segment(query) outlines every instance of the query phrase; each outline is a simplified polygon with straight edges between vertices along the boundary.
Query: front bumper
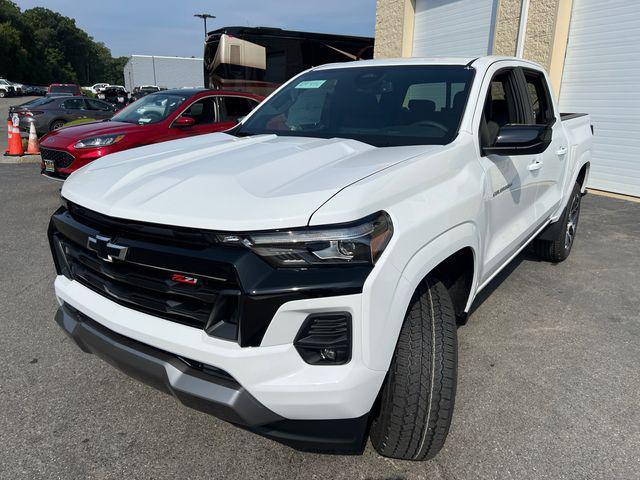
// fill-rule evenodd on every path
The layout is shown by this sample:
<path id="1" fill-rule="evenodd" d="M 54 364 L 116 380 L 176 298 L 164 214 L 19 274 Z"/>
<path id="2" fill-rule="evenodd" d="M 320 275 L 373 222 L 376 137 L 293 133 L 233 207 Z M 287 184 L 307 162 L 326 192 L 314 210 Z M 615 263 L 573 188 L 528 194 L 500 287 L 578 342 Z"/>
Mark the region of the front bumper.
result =
<path id="1" fill-rule="evenodd" d="M 283 418 L 301 420 L 349 419 L 361 417 L 370 411 L 387 372 L 368 369 L 363 361 L 361 340 L 362 328 L 361 295 L 356 295 L 301 300 L 285 303 L 276 313 L 260 347 L 241 347 L 235 342 L 212 338 L 202 330 L 163 319 L 119 305 L 79 283 L 59 275 L 54 283 L 59 304 L 71 306 L 107 329 L 122 336 L 180 357 L 222 369 L 229 374 L 263 405 Z M 338 310 L 348 312 L 352 315 L 353 342 L 352 359 L 348 364 L 336 366 L 313 366 L 304 362 L 293 345 L 293 339 L 309 313 Z"/>
<path id="2" fill-rule="evenodd" d="M 127 338 L 110 331 L 68 305 L 62 304 L 56 314 L 56 322 L 77 344 L 86 353 L 94 354 L 130 376 L 173 396 L 180 400 L 183 404 L 233 423 L 249 427 L 255 427 L 284 419 L 262 405 L 225 372 L 221 371 L 208 374 L 192 367 L 178 357 Z"/>
<path id="3" fill-rule="evenodd" d="M 226 372 L 188 360 L 123 336 L 111 331 L 67 304 L 62 303 L 56 314 L 56 321 L 84 352 L 95 354 L 113 366 L 134 378 L 175 397 L 185 405 L 294 447 L 305 449 L 311 448 L 332 449 L 357 452 L 362 450 L 366 436 L 368 414 L 358 418 L 333 420 L 286 420 L 263 405 Z"/>

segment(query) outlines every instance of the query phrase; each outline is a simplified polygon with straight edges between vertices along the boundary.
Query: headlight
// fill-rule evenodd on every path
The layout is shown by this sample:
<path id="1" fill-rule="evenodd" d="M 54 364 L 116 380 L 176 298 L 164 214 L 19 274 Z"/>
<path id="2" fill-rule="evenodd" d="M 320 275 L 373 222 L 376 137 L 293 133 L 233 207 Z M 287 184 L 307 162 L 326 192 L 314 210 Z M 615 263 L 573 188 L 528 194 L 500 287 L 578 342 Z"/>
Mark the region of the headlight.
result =
<path id="1" fill-rule="evenodd" d="M 387 212 L 380 212 L 356 222 L 332 226 L 314 227 L 284 231 L 261 232 L 237 234 L 218 234 L 218 241 L 224 244 L 243 246 L 250 249 L 276 267 L 298 267 L 343 264 L 375 264 L 393 236 L 393 225 Z"/>
<path id="2" fill-rule="evenodd" d="M 84 139 L 77 142 L 73 147 L 77 149 L 88 148 L 93 148 L 112 145 L 122 140 L 126 135 L 105 135 L 101 136 Z"/>

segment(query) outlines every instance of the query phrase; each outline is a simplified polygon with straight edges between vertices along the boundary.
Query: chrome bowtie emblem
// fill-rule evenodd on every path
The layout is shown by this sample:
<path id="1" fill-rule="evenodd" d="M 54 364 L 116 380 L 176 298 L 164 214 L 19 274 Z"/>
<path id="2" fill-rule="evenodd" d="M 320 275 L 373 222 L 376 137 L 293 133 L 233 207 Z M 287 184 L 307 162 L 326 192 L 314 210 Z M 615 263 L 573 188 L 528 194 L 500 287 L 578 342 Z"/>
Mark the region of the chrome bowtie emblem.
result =
<path id="1" fill-rule="evenodd" d="M 87 244 L 87 249 L 96 252 L 97 256 L 103 260 L 108 262 L 112 262 L 115 260 L 124 261 L 127 255 L 128 247 L 118 245 L 111 242 L 111 238 L 98 235 L 94 237 L 88 237 Z"/>

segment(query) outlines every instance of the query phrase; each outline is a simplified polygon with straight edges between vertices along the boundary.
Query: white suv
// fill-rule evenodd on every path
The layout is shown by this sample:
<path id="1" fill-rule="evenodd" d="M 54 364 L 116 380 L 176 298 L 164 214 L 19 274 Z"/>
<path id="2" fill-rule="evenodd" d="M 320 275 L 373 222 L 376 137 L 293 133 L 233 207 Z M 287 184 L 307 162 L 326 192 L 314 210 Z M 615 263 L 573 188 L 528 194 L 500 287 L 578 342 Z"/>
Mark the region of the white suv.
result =
<path id="1" fill-rule="evenodd" d="M 16 88 L 12 83 L 5 79 L 0 78 L 0 98 L 2 98 L 16 95 Z"/>
<path id="2" fill-rule="evenodd" d="M 52 217 L 49 235 L 58 273 L 54 286 L 60 305 L 56 320 L 84 351 L 97 354 L 115 366 L 197 408 L 249 429 L 294 445 L 360 450 L 369 432 L 374 447 L 384 456 L 420 460 L 433 457 L 443 446 L 452 417 L 456 389 L 457 325 L 463 323 L 477 293 L 532 240 L 541 258 L 557 262 L 567 257 L 573 245 L 588 171 L 592 133 L 588 114 L 559 115 L 544 72 L 537 64 L 511 58 L 487 57 L 476 59 L 411 59 L 355 62 L 314 68 L 289 81 L 230 132 L 186 138 L 125 151 L 98 160 L 70 176 L 62 188 L 63 205 Z"/>

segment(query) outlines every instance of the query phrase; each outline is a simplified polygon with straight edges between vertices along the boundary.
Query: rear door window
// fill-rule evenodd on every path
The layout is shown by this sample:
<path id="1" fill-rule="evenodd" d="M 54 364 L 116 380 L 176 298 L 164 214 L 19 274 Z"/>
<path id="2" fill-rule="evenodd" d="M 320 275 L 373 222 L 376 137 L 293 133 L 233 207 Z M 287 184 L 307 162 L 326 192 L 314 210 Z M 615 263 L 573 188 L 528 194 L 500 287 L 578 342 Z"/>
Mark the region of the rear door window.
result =
<path id="1" fill-rule="evenodd" d="M 257 104 L 257 103 L 245 97 L 229 96 L 222 97 L 222 102 L 224 114 L 224 121 L 236 121 L 240 118 L 249 114 Z"/>
<path id="2" fill-rule="evenodd" d="M 84 100 L 82 99 L 68 99 L 70 100 L 65 100 L 61 105 L 63 109 L 70 110 L 83 110 L 85 109 Z"/>

